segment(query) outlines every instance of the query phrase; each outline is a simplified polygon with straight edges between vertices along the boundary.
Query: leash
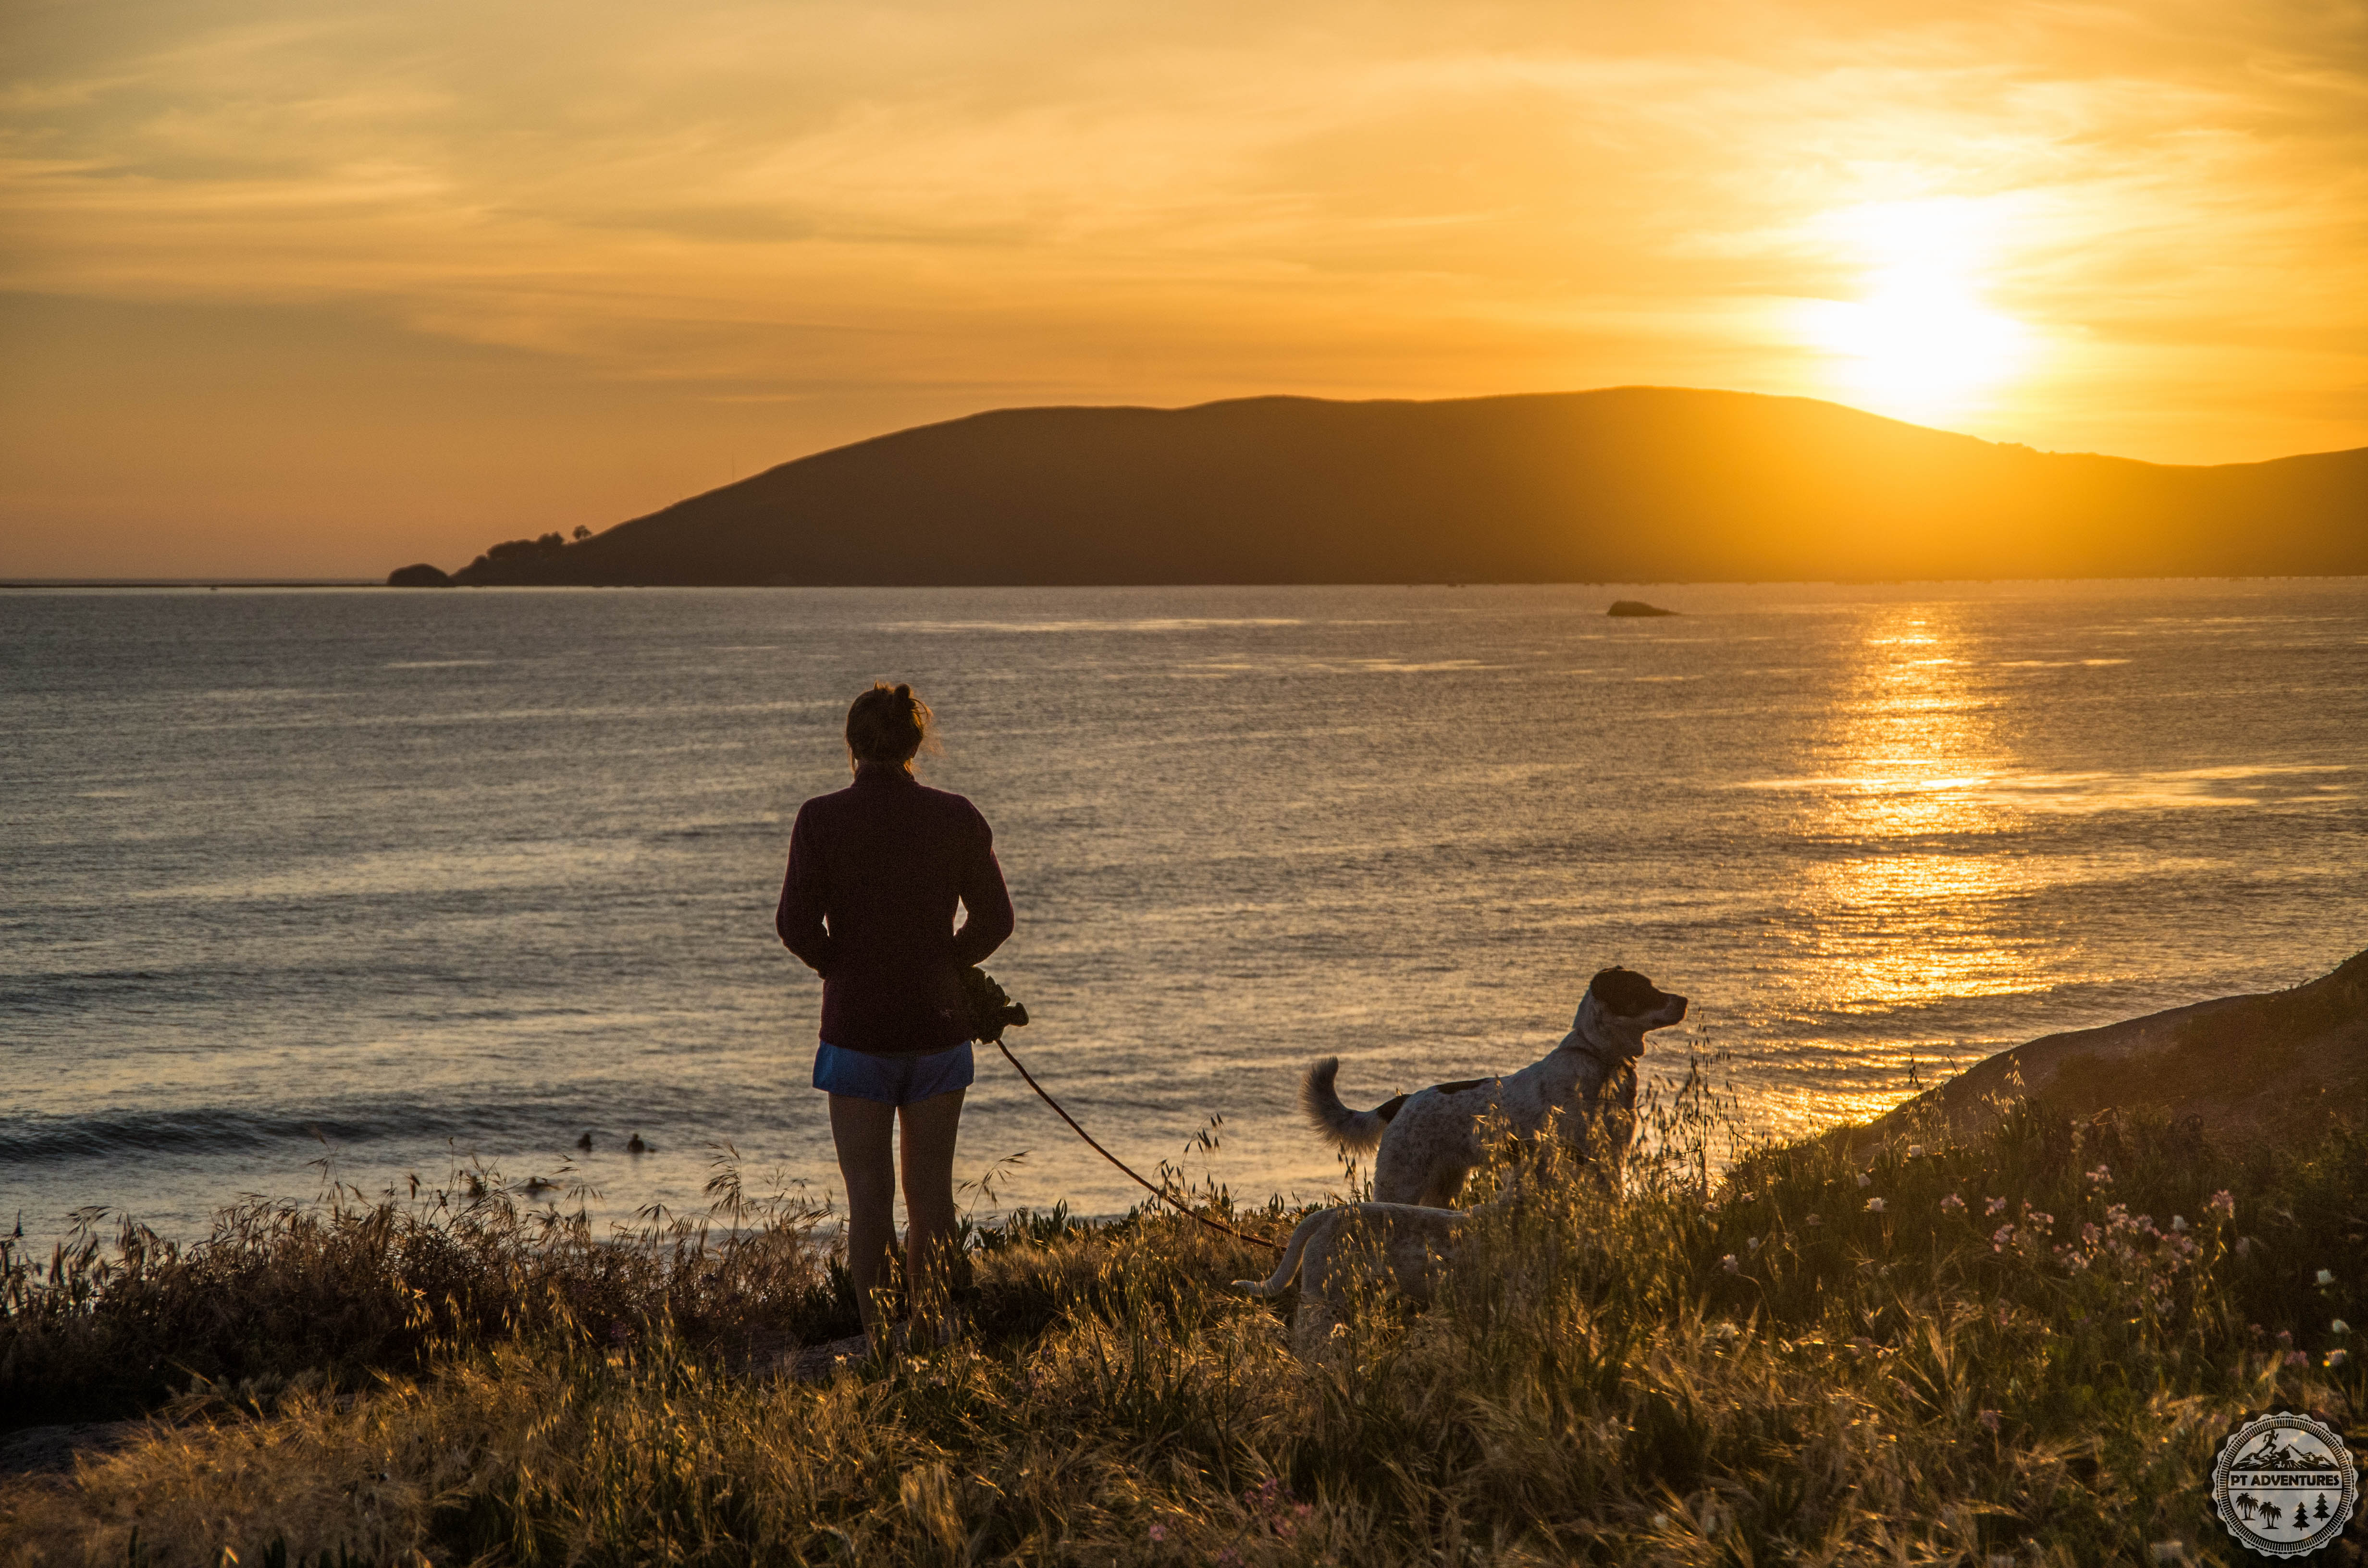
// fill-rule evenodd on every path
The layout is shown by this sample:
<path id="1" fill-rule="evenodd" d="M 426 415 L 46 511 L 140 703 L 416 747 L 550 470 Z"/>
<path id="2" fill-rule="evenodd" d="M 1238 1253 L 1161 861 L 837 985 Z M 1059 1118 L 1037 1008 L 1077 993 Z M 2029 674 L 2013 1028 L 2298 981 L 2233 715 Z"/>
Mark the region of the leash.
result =
<path id="1" fill-rule="evenodd" d="M 1099 1143 L 1034 1078 L 999 1037 L 993 1042 L 1029 1085 L 1089 1147 L 1154 1196 L 1199 1223 L 1244 1242 L 1273 1251 L 1281 1251 L 1281 1244 L 1261 1237 L 1250 1235 L 1184 1205 L 1162 1187 L 1152 1184 Z"/>

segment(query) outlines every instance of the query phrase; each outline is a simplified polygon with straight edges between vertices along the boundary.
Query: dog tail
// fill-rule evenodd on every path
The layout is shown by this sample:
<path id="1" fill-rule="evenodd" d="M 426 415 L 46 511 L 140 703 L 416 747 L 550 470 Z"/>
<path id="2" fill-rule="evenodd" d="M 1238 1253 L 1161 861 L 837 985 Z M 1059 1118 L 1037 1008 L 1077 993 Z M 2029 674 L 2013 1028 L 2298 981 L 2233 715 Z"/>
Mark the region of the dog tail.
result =
<path id="1" fill-rule="evenodd" d="M 1300 1108 L 1319 1133 L 1347 1153 L 1363 1153 L 1378 1146 L 1386 1128 L 1408 1097 L 1400 1095 L 1371 1111 L 1353 1111 L 1339 1099 L 1335 1085 L 1339 1063 L 1338 1057 L 1326 1057 L 1312 1064 L 1304 1077 L 1300 1093 Z"/>
<path id="2" fill-rule="evenodd" d="M 1315 1223 L 1326 1215 L 1319 1213 L 1304 1220 L 1295 1227 L 1288 1241 L 1275 1272 L 1265 1281 L 1241 1279 L 1231 1282 L 1233 1290 L 1247 1296 L 1272 1298 L 1287 1290 L 1301 1267 L 1302 1258 Z"/>

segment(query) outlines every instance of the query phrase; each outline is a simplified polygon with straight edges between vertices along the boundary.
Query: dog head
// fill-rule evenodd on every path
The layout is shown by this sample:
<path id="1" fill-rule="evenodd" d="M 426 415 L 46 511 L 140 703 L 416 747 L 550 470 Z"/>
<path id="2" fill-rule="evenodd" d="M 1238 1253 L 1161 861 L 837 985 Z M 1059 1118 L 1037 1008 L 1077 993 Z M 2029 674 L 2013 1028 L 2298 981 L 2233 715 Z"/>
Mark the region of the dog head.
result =
<path id="1" fill-rule="evenodd" d="M 1689 1006 L 1686 996 L 1660 991 L 1645 975 L 1615 966 L 1597 973 L 1578 1006 L 1572 1029 L 1563 1045 L 1582 1047 L 1613 1062 L 1631 1060 L 1642 1055 L 1645 1032 L 1680 1023 Z"/>

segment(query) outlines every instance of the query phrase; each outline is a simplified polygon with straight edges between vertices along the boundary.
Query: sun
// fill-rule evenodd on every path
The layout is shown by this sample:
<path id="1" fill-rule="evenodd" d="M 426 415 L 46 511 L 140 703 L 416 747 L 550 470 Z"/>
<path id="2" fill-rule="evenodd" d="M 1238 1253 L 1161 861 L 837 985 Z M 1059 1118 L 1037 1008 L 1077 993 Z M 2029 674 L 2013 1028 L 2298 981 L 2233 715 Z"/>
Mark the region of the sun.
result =
<path id="1" fill-rule="evenodd" d="M 1814 227 L 1851 254 L 1863 270 L 1866 290 L 1858 301 L 1804 301 L 1796 325 L 1809 343 L 1832 357 L 1831 375 L 1849 400 L 1902 418 L 1930 420 L 1965 412 L 2025 368 L 2032 355 L 2033 335 L 2025 324 L 1983 303 L 1980 277 L 1992 251 L 1996 225 L 1987 208 L 1970 202 L 1943 199 L 1872 204 L 1830 214 Z"/>

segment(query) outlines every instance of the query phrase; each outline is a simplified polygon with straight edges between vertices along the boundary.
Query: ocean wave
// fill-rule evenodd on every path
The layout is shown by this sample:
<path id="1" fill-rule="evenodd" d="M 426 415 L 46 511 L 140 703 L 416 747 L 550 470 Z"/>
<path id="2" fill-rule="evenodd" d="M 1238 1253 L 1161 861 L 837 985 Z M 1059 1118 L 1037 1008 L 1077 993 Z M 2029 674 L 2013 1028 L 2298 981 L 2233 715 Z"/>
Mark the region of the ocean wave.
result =
<path id="1" fill-rule="evenodd" d="M 569 1124 L 552 1115 L 521 1115 L 519 1107 L 483 1108 L 413 1100 L 328 1108 L 316 1115 L 208 1107 L 157 1110 L 117 1108 L 74 1116 L 17 1115 L 0 1127 L 0 1167 L 176 1153 L 210 1154 L 280 1148 L 296 1142 L 324 1144 L 330 1148 L 399 1139 L 408 1143 L 444 1139 L 465 1140 L 495 1134 L 518 1138 L 548 1123 L 552 1130 Z"/>

